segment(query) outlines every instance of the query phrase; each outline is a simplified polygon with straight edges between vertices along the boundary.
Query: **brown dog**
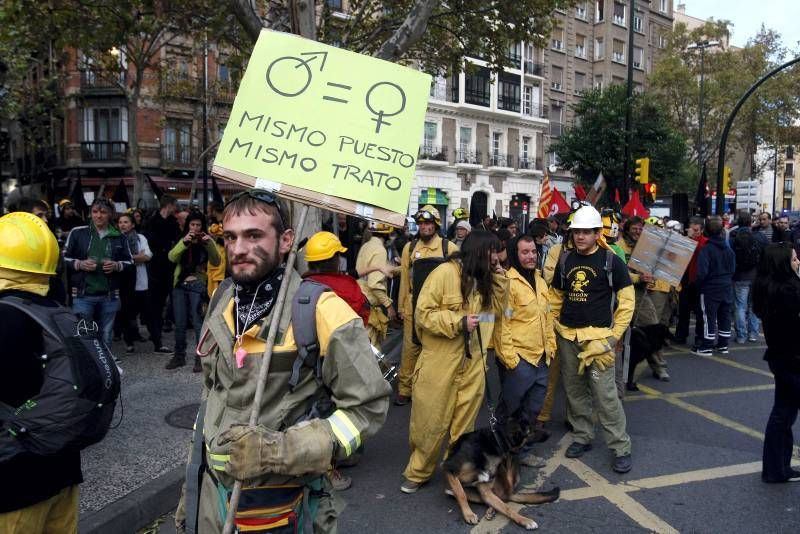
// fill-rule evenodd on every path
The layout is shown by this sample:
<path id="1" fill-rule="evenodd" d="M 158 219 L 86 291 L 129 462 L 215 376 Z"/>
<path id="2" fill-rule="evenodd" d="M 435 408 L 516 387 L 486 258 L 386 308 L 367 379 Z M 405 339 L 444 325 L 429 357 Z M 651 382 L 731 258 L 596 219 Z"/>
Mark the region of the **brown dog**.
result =
<path id="1" fill-rule="evenodd" d="M 510 507 L 506 502 L 513 502 L 523 504 L 541 504 L 556 501 L 561 493 L 558 487 L 546 492 L 534 493 L 519 493 L 515 492 L 519 479 L 519 467 L 513 456 L 527 443 L 541 441 L 540 435 L 530 436 L 530 426 L 518 422 L 511 417 L 501 429 L 496 429 L 496 435 L 489 429 L 480 429 L 461 436 L 453 445 L 448 456 L 443 465 L 450 488 L 447 493 L 455 497 L 465 520 L 468 524 L 477 524 L 479 520 L 477 515 L 470 509 L 469 501 L 488 505 L 487 518 L 495 517 L 493 512 L 498 511 L 530 531 L 539 527 L 534 520 L 521 515 Z"/>

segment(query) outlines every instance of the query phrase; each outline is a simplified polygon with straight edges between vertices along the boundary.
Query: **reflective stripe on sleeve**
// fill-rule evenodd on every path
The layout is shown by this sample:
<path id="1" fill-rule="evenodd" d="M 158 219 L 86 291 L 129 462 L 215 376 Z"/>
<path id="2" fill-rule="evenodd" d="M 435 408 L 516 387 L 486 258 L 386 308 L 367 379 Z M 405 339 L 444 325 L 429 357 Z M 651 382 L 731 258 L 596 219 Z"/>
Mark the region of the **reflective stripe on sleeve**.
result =
<path id="1" fill-rule="evenodd" d="M 350 456 L 361 444 L 361 440 L 360 433 L 357 428 L 343 410 L 336 410 L 327 420 L 330 424 L 335 435 L 340 444 L 345 450 L 346 456 Z"/>
<path id="2" fill-rule="evenodd" d="M 219 471 L 224 471 L 226 465 L 230 459 L 230 454 L 215 454 L 208 452 L 207 457 L 209 462 L 209 466 L 213 469 Z"/>

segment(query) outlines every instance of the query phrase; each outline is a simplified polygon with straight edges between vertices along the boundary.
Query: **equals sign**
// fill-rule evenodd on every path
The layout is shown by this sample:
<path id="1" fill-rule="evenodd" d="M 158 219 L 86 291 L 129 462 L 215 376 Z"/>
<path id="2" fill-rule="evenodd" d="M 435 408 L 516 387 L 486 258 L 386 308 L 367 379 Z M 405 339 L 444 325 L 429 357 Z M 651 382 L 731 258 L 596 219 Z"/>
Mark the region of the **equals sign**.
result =
<path id="1" fill-rule="evenodd" d="M 327 85 L 339 89 L 344 89 L 349 91 L 353 88 L 348 85 L 331 82 L 327 82 Z M 323 99 L 326 100 L 341 103 L 348 103 L 349 101 L 347 100 L 330 96 L 323 96 Z"/>

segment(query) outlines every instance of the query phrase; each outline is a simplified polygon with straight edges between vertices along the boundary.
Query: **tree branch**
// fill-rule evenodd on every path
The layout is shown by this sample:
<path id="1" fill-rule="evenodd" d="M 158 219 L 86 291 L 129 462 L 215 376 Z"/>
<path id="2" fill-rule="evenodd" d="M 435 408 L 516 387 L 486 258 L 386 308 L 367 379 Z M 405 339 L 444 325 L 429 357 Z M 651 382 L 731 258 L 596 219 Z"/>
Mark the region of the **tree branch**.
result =
<path id="1" fill-rule="evenodd" d="M 252 0 L 229 0 L 229 5 L 235 16 L 244 29 L 247 36 L 254 42 L 258 39 L 261 31 L 264 27 L 263 21 L 256 11 Z"/>
<path id="2" fill-rule="evenodd" d="M 395 61 L 402 57 L 408 50 L 412 46 L 423 36 L 434 7 L 439 3 L 437 0 L 417 0 L 415 4 L 402 24 L 387 41 L 386 40 L 375 55 L 378 58 L 390 61 Z"/>

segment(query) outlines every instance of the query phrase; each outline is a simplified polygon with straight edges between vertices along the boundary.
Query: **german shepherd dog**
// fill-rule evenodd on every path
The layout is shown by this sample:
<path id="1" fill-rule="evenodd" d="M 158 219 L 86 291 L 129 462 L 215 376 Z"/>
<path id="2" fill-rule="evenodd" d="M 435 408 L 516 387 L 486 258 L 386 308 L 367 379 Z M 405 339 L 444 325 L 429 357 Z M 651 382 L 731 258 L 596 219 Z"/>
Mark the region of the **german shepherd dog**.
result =
<path id="1" fill-rule="evenodd" d="M 668 345 L 668 340 L 673 338 L 667 326 L 659 323 L 651 325 L 637 327 L 633 327 L 631 332 L 630 347 L 630 356 L 628 370 L 628 375 L 626 389 L 630 391 L 638 391 L 638 387 L 634 380 L 634 372 L 638 364 L 645 360 L 650 360 L 656 352 Z"/>
<path id="2" fill-rule="evenodd" d="M 468 502 L 483 503 L 489 507 L 485 517 L 492 519 L 496 510 L 530 531 L 539 527 L 534 520 L 523 516 L 508 506 L 507 502 L 526 504 L 541 504 L 556 501 L 561 493 L 558 487 L 546 492 L 536 493 L 515 493 L 519 478 L 519 466 L 513 456 L 526 444 L 547 440 L 547 434 L 541 431 L 532 432 L 529 424 L 512 416 L 502 425 L 498 424 L 495 435 L 488 427 L 462 435 L 453 445 L 443 465 L 449 485 L 448 494 L 456 498 L 466 524 L 478 524 L 479 518 L 471 509 Z"/>

